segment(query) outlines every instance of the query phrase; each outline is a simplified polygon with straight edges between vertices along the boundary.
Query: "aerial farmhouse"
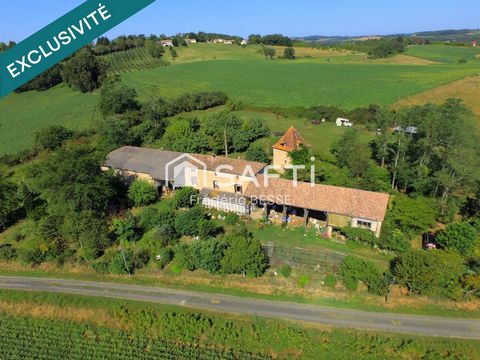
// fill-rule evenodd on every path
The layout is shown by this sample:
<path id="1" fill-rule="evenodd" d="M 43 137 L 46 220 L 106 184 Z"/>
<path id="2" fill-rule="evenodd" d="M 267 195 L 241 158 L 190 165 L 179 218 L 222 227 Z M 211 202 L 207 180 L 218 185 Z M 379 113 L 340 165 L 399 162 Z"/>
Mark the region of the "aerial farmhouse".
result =
<path id="1" fill-rule="evenodd" d="M 207 207 L 248 216 L 258 213 L 269 213 L 281 214 L 281 222 L 287 222 L 294 218 L 299 218 L 307 228 L 310 219 L 317 227 L 325 229 L 325 234 L 330 235 L 333 227 L 339 228 L 348 226 L 369 229 L 379 237 L 389 201 L 389 194 L 282 179 L 277 175 L 269 174 L 267 164 L 213 155 L 191 154 L 162 150 L 125 146 L 111 152 L 104 163 L 103 170 L 111 169 L 128 181 L 139 179 L 146 180 L 161 192 L 167 192 L 187 186 L 199 190 L 201 204 Z M 273 147 L 274 155 L 273 166 L 279 166 L 283 171 L 291 164 L 290 153 L 308 145 L 295 128 L 291 127 Z"/>

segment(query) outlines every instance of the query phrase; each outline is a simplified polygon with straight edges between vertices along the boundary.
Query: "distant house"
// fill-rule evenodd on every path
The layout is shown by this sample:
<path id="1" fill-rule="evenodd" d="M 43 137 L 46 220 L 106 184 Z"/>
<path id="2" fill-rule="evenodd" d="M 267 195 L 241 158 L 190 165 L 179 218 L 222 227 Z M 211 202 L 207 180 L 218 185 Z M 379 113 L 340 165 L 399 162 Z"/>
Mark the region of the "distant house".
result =
<path id="1" fill-rule="evenodd" d="M 185 40 L 187 44 L 193 44 L 197 43 L 197 40 L 195 39 L 186 38 Z"/>
<path id="2" fill-rule="evenodd" d="M 173 46 L 173 41 L 171 39 L 167 39 L 165 40 L 161 40 L 160 43 L 163 47 L 173 47 L 174 45 Z"/>
<path id="3" fill-rule="evenodd" d="M 280 139 L 277 143 L 273 145 L 273 164 L 276 170 L 283 174 L 286 168 L 292 164 L 292 162 L 289 154 L 300 149 L 302 147 L 308 147 L 308 145 L 303 138 L 295 128 L 292 125 L 288 130 Z"/>
<path id="4" fill-rule="evenodd" d="M 472 41 L 472 45 L 473 47 L 477 47 L 477 41 Z"/>
<path id="5" fill-rule="evenodd" d="M 244 39 L 241 41 L 241 45 L 244 46 L 248 45 L 248 40 Z"/>
<path id="6" fill-rule="evenodd" d="M 215 39 L 214 38 L 213 43 L 218 44 L 222 44 L 226 41 L 224 39 L 218 38 L 219 39 Z"/>
<path id="7" fill-rule="evenodd" d="M 232 40 L 225 40 L 224 43 L 226 45 L 231 45 L 235 42 Z"/>

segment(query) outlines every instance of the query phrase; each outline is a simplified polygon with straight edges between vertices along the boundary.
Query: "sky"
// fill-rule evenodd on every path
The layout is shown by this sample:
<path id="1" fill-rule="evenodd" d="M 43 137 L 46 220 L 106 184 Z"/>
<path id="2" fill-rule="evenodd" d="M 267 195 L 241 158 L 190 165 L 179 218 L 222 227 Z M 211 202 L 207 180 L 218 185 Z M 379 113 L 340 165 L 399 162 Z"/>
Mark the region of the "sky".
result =
<path id="1" fill-rule="evenodd" d="M 246 37 L 252 33 L 266 34 L 279 33 L 289 36 L 328 35 L 344 35 L 348 36 L 397 34 L 431 30 L 474 28 L 480 28 L 480 0 L 474 0 L 314 0 L 192 0 L 172 1 L 156 0 L 156 2 L 112 30 L 106 35 L 113 37 L 124 34 L 171 34 L 194 31 L 216 32 Z M 0 24 L 0 41 L 14 40 L 18 42 L 26 38 L 82 3 L 85 0 L 24 0 L 18 1 L 0 0 L 0 13 L 2 17 Z"/>

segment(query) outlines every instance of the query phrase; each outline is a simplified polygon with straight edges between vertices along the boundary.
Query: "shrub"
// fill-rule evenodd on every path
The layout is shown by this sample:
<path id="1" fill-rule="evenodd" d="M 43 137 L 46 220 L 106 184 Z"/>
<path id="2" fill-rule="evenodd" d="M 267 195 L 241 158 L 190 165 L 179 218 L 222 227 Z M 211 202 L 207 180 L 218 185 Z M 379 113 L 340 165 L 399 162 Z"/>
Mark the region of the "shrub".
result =
<path id="1" fill-rule="evenodd" d="M 177 215 L 175 219 L 175 228 L 177 232 L 181 235 L 191 236 L 195 236 L 199 234 L 199 225 L 200 221 L 204 218 L 202 210 L 200 207 L 194 207 Z"/>
<path id="2" fill-rule="evenodd" d="M 174 253 L 171 248 L 161 248 L 158 253 L 157 260 L 157 264 L 160 269 L 162 269 L 166 266 L 173 260 L 174 254 Z"/>
<path id="3" fill-rule="evenodd" d="M 223 228 L 219 225 L 213 221 L 207 220 L 205 219 L 200 221 L 198 225 L 199 231 L 198 235 L 200 239 L 204 240 L 209 238 L 214 237 L 223 232 Z"/>
<path id="4" fill-rule="evenodd" d="M 269 163 L 270 159 L 264 148 L 261 144 L 257 143 L 252 143 L 248 148 L 246 152 L 246 160 L 253 161 L 255 161 L 265 163 Z"/>
<path id="5" fill-rule="evenodd" d="M 341 233 L 345 236 L 350 240 L 361 243 L 367 244 L 371 246 L 375 245 L 377 240 L 374 233 L 372 231 L 365 229 L 349 227 L 346 227 L 341 229 Z"/>
<path id="6" fill-rule="evenodd" d="M 112 228 L 117 237 L 121 241 L 135 241 L 138 237 L 135 219 L 131 212 L 129 212 L 125 218 L 121 218 L 113 219 L 112 224 Z"/>
<path id="7" fill-rule="evenodd" d="M 54 125 L 43 128 L 35 133 L 35 138 L 34 143 L 36 148 L 43 150 L 48 150 L 53 151 L 57 149 L 62 146 L 63 142 L 73 137 L 73 132 L 62 126 L 58 125 Z"/>
<path id="8" fill-rule="evenodd" d="M 178 242 L 178 234 L 174 226 L 171 224 L 166 223 L 159 226 L 155 232 L 155 239 L 159 241 L 161 246 L 163 247 L 169 245 L 173 245 Z"/>
<path id="9" fill-rule="evenodd" d="M 268 267 L 268 259 L 259 241 L 248 237 L 235 236 L 227 240 L 229 246 L 225 251 L 225 255 L 221 262 L 223 272 L 227 274 L 242 274 L 248 277 L 258 277 L 262 275 Z"/>
<path id="10" fill-rule="evenodd" d="M 473 226 L 466 222 L 462 222 L 456 223 L 447 226 L 447 228 L 439 232 L 436 237 L 436 242 L 442 247 L 446 249 L 451 249 L 455 250 L 459 252 L 463 255 L 467 255 L 471 254 L 475 247 L 478 243 L 479 237 L 479 233 L 477 229 Z"/>
<path id="11" fill-rule="evenodd" d="M 240 218 L 239 218 L 238 214 L 230 212 L 225 215 L 225 221 L 227 225 L 234 225 L 238 223 Z"/>
<path id="12" fill-rule="evenodd" d="M 329 274 L 331 275 L 327 275 L 324 280 L 325 285 L 331 288 L 335 288 L 337 282 L 337 278 L 333 275 Z"/>
<path id="13" fill-rule="evenodd" d="M 402 254 L 393 260 L 391 264 L 392 274 L 396 279 L 399 284 L 404 286 L 411 292 L 415 294 L 449 297 L 455 299 L 459 297 L 462 291 L 460 285 L 461 279 L 466 271 L 463 258 L 457 253 L 438 251 L 433 252 L 417 251 L 412 250 Z"/>
<path id="14" fill-rule="evenodd" d="M 18 258 L 21 263 L 28 265 L 36 265 L 40 264 L 46 260 L 46 254 L 38 248 L 33 248 L 35 249 L 22 249 L 18 251 Z"/>
<path id="15" fill-rule="evenodd" d="M 128 192 L 128 196 L 131 201 L 137 206 L 144 206 L 148 205 L 152 203 L 157 199 L 158 195 L 157 191 L 148 181 L 142 180 L 135 180 L 130 186 Z"/>
<path id="16" fill-rule="evenodd" d="M 177 209 L 186 208 L 190 208 L 196 205 L 196 201 L 199 191 L 191 187 L 185 187 L 176 191 L 175 196 L 173 202 L 174 207 Z"/>
<path id="17" fill-rule="evenodd" d="M 133 274 L 135 268 L 133 260 L 133 254 L 129 251 L 122 250 L 116 253 L 110 260 L 108 264 L 108 272 L 114 274 Z"/>
<path id="18" fill-rule="evenodd" d="M 92 263 L 92 269 L 96 272 L 100 274 L 108 274 L 109 272 L 109 261 L 104 259 L 100 260 L 99 260 Z"/>
<path id="19" fill-rule="evenodd" d="M 279 272 L 283 277 L 288 278 L 291 276 L 292 270 L 291 266 L 287 265 L 283 265 L 279 270 Z"/>
<path id="20" fill-rule="evenodd" d="M 143 228 L 145 231 L 149 231 L 153 229 L 158 225 L 159 219 L 159 213 L 157 209 L 153 207 L 148 207 L 143 210 L 140 214 L 139 226 Z"/>
<path id="21" fill-rule="evenodd" d="M 311 282 L 310 278 L 306 275 L 302 275 L 298 278 L 297 285 L 298 287 L 303 288 L 304 288 Z"/>
<path id="22" fill-rule="evenodd" d="M 195 257 L 193 253 L 192 248 L 188 244 L 180 243 L 174 247 L 174 263 L 175 267 L 181 270 L 185 269 L 191 271 L 195 270 Z M 172 270 L 173 272 L 173 265 Z"/>
<path id="23" fill-rule="evenodd" d="M 10 245 L 8 244 L 4 245 L 1 245 L 0 248 L 0 260 L 4 260 L 8 261 L 12 260 L 16 258 L 17 254 L 16 250 Z"/>
<path id="24" fill-rule="evenodd" d="M 218 273 L 221 267 L 221 261 L 224 255 L 224 251 L 226 247 L 226 244 L 214 239 L 208 240 L 195 242 L 192 246 L 192 252 L 195 259 L 195 266 L 196 268 L 205 270 L 213 274 Z"/>
<path id="25" fill-rule="evenodd" d="M 101 87 L 99 106 L 102 113 L 104 115 L 122 114 L 129 110 L 137 110 L 139 106 L 136 100 L 137 94 L 134 88 L 129 87 L 117 81 L 113 82 L 109 82 Z"/>
<path id="26" fill-rule="evenodd" d="M 358 282 L 361 281 L 368 287 L 368 291 L 376 295 L 381 295 L 383 296 L 387 294 L 389 289 L 389 285 L 385 278 L 371 262 L 351 256 L 347 256 L 344 260 L 340 268 L 340 276 L 344 285 L 348 290 L 355 291 L 358 287 Z"/>
<path id="27" fill-rule="evenodd" d="M 108 62 L 99 57 L 94 56 L 91 50 L 86 47 L 78 52 L 68 61 L 65 64 L 62 71 L 62 77 L 65 83 L 70 87 L 83 93 L 90 92 L 100 87 L 107 74 L 109 66 Z"/>

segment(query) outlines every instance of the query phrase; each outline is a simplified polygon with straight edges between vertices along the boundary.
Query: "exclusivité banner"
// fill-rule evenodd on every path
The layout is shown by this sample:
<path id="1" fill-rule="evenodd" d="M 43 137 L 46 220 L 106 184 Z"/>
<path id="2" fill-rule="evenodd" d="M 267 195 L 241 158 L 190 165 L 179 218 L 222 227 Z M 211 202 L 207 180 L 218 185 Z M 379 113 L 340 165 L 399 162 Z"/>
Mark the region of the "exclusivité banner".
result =
<path id="1" fill-rule="evenodd" d="M 89 0 L 20 43 L 5 52 L 0 53 L 0 97 L 3 97 L 61 61 L 133 15 L 154 2 L 156 0 L 108 0 L 98 1 Z"/>

